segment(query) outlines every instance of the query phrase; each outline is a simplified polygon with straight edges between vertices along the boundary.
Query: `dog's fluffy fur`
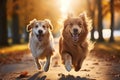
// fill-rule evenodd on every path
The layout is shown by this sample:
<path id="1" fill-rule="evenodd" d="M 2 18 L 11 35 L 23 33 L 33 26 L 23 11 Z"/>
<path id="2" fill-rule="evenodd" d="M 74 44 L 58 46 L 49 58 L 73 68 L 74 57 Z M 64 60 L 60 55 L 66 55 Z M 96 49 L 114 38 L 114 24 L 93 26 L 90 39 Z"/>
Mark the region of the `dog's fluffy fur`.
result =
<path id="1" fill-rule="evenodd" d="M 81 13 L 79 17 L 71 17 L 69 16 L 64 22 L 64 27 L 62 31 L 62 35 L 59 41 L 59 50 L 62 60 L 63 64 L 64 64 L 67 71 L 69 71 L 73 68 L 71 67 L 74 67 L 75 71 L 79 71 L 86 56 L 89 50 L 88 48 L 89 44 L 86 38 L 88 34 L 89 30 L 89 29 L 91 26 L 91 22 L 87 17 L 85 13 Z"/>
<path id="2" fill-rule="evenodd" d="M 39 62 L 39 59 L 43 59 L 46 58 L 46 63 L 44 67 L 44 71 L 48 71 L 50 63 L 50 60 L 54 50 L 53 45 L 54 41 L 53 43 L 53 37 L 51 31 L 53 27 L 50 21 L 50 20 L 47 19 L 43 20 L 39 20 L 33 19 L 35 20 L 30 21 L 30 24 L 28 24 L 26 29 L 27 29 L 28 32 L 30 32 L 29 37 L 29 46 L 32 53 L 32 55 L 34 58 L 38 69 L 41 69 L 41 66 Z"/>

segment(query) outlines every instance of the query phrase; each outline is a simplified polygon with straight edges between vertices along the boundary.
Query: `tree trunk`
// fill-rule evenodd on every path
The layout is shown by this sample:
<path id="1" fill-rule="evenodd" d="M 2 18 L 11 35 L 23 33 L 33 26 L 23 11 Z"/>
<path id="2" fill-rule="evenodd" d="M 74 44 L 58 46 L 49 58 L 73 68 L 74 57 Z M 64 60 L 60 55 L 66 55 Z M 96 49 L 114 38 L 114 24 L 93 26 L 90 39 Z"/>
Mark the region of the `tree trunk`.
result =
<path id="1" fill-rule="evenodd" d="M 93 4 L 91 5 L 90 0 L 87 0 L 88 10 L 89 14 L 91 17 L 92 21 L 92 25 L 91 36 L 91 40 L 94 41 L 95 41 L 94 35 L 95 29 L 94 21 L 95 11 L 95 4 Z M 93 8 L 92 10 L 91 7 L 91 6 L 94 5 Z M 95 2 L 94 1 L 94 3 L 95 3 Z"/>
<path id="2" fill-rule="evenodd" d="M 91 13 L 92 18 L 93 22 L 92 20 L 92 25 L 91 36 L 91 40 L 94 41 L 95 41 L 94 33 L 95 31 L 95 26 L 94 22 L 95 16 L 95 11 L 94 9 Z M 95 10 L 95 7 L 94 8 Z"/>
<path id="3" fill-rule="evenodd" d="M 27 15 L 30 15 L 30 11 L 31 12 L 29 8 L 29 10 L 27 9 L 29 4 L 28 3 L 27 1 L 24 1 L 25 7 L 24 5 L 25 9 L 24 18 L 25 30 L 25 42 L 28 42 L 29 40 L 29 34 L 26 30 L 26 27 L 28 23 L 26 22 L 29 21 L 29 16 Z"/>
<path id="4" fill-rule="evenodd" d="M 91 40 L 94 41 L 95 41 L 94 33 L 95 31 L 95 26 L 94 22 L 95 16 L 95 12 L 96 2 L 97 1 L 93 0 L 92 4 L 93 5 L 89 5 L 91 4 L 89 0 L 88 1 L 88 7 L 90 14 L 90 15 L 92 19 L 92 25 L 91 36 Z M 91 7 L 91 6 L 92 6 L 92 10 Z"/>
<path id="5" fill-rule="evenodd" d="M 4 46 L 8 45 L 8 38 L 7 33 L 8 35 L 7 26 L 7 19 L 6 6 L 7 0 L 0 0 L 0 5 L 1 3 L 0 8 L 0 46 Z"/>
<path id="6" fill-rule="evenodd" d="M 110 7 L 111 11 L 110 9 L 111 13 L 111 26 L 110 27 L 111 31 L 111 35 L 109 41 L 110 42 L 114 42 L 114 34 L 113 36 L 114 32 L 114 0 L 111 0 L 110 3 Z"/>
<path id="7" fill-rule="evenodd" d="M 28 42 L 29 40 L 29 33 L 27 32 L 25 32 L 26 37 L 25 38 L 25 42 Z"/>
<path id="8" fill-rule="evenodd" d="M 19 17 L 17 12 L 15 11 L 18 9 L 18 5 L 16 3 L 13 8 L 12 21 L 12 31 L 13 33 L 12 34 L 13 44 L 19 44 L 20 43 L 20 39 L 19 28 Z M 15 4 L 16 1 L 17 0 L 13 0 Z"/>
<path id="9" fill-rule="evenodd" d="M 104 42 L 103 33 L 102 32 L 103 28 L 102 21 L 102 5 L 101 1 L 103 0 L 97 0 L 98 8 L 98 36 L 99 34 L 98 42 Z"/>

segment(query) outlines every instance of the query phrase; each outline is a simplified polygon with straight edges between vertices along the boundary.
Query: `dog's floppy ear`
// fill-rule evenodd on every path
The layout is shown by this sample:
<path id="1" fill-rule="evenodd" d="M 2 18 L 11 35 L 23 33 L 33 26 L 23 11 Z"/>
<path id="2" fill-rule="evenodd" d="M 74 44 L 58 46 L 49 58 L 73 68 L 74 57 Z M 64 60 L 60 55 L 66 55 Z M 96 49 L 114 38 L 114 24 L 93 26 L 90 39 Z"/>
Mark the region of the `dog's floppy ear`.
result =
<path id="1" fill-rule="evenodd" d="M 86 18 L 87 17 L 86 12 L 84 12 L 80 14 L 79 17 L 83 19 L 84 22 Z"/>
<path id="2" fill-rule="evenodd" d="M 69 22 L 69 19 L 66 19 L 64 22 L 64 30 L 66 28 Z"/>
<path id="3" fill-rule="evenodd" d="M 31 31 L 33 27 L 33 23 L 34 23 L 38 20 L 34 19 L 33 20 L 32 19 L 28 25 L 27 24 L 26 31 L 29 32 Z"/>
<path id="4" fill-rule="evenodd" d="M 51 31 L 52 29 L 53 31 L 53 26 L 50 20 L 49 19 L 45 19 L 45 20 L 47 24 Z"/>
<path id="5" fill-rule="evenodd" d="M 85 26 L 82 26 L 83 30 L 84 33 L 87 29 L 87 25 L 86 18 L 87 20 L 86 12 L 84 12 L 79 15 L 79 16 L 83 21 L 83 25 Z"/>
<path id="6" fill-rule="evenodd" d="M 91 24 L 92 24 L 92 20 L 88 18 L 86 12 L 84 12 L 80 14 L 79 17 L 84 21 L 83 24 L 85 27 L 86 28 L 89 30 L 91 30 L 92 29 Z"/>
<path id="7" fill-rule="evenodd" d="M 72 13 L 68 13 L 67 19 L 64 21 L 64 30 L 70 22 L 70 20 L 73 16 L 73 14 Z"/>

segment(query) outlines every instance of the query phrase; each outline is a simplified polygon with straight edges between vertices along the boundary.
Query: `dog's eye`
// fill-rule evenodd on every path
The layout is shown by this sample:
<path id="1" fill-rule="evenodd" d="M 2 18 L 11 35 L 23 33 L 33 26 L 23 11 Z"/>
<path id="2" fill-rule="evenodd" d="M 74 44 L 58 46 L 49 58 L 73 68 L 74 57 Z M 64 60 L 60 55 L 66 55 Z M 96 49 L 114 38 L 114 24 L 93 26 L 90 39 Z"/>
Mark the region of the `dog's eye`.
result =
<path id="1" fill-rule="evenodd" d="M 70 27 L 71 26 L 74 24 L 70 23 Z"/>
<path id="2" fill-rule="evenodd" d="M 43 25 L 43 28 L 45 28 L 45 25 Z"/>
<path id="3" fill-rule="evenodd" d="M 36 25 L 35 28 L 38 28 L 38 25 Z"/>
<path id="4" fill-rule="evenodd" d="M 78 23 L 79 26 L 81 26 L 81 23 Z"/>

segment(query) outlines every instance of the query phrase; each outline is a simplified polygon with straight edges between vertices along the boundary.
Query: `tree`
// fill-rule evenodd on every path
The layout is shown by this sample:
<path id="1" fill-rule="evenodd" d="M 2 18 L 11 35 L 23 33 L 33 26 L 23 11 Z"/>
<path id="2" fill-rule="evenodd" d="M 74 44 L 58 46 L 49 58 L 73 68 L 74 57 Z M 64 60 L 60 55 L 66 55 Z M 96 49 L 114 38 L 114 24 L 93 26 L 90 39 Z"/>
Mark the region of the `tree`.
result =
<path id="1" fill-rule="evenodd" d="M 88 6 L 88 10 L 89 14 L 91 17 L 92 21 L 92 25 L 91 36 L 91 40 L 94 41 L 95 41 L 94 33 L 95 31 L 95 26 L 94 22 L 95 16 L 95 10 L 96 4 L 95 6 L 96 2 L 95 0 L 90 1 L 92 0 L 87 0 Z"/>
<path id="2" fill-rule="evenodd" d="M 111 26 L 110 27 L 111 31 L 111 35 L 109 41 L 110 42 L 114 42 L 114 35 L 113 37 L 114 31 L 114 0 L 111 0 L 110 3 L 110 7 L 111 19 Z"/>
<path id="3" fill-rule="evenodd" d="M 23 28 L 24 30 L 23 31 L 25 33 L 25 42 L 28 42 L 29 41 L 29 33 L 26 31 L 26 26 L 27 26 L 27 24 L 29 23 L 31 17 L 30 17 L 34 11 L 33 9 L 34 7 L 30 6 L 33 5 L 34 1 L 30 0 L 28 1 L 26 0 L 23 2 L 23 5 L 20 5 L 21 6 L 21 10 L 23 10 L 23 13 L 20 15 L 23 16 L 23 18 L 21 22 L 23 23 L 23 26 L 25 26 L 24 28 Z M 24 7 L 24 10 L 23 10 Z M 30 4 L 32 4 L 30 5 Z M 32 12 L 32 13 L 31 12 Z"/>
<path id="4" fill-rule="evenodd" d="M 4 46 L 8 45 L 8 38 L 7 33 L 8 35 L 7 28 L 7 19 L 6 6 L 7 0 L 0 0 L 0 46 Z"/>
<path id="5" fill-rule="evenodd" d="M 19 28 L 19 17 L 17 11 L 19 7 L 17 1 L 18 0 L 13 0 L 14 5 L 13 8 L 12 21 L 12 31 L 13 33 L 12 34 L 13 44 L 19 44 L 20 43 L 20 39 Z"/>
<path id="6" fill-rule="evenodd" d="M 99 34 L 98 42 L 103 42 L 104 40 L 102 30 L 103 30 L 102 19 L 103 15 L 102 17 L 102 2 L 101 1 L 103 0 L 97 0 L 98 10 L 98 36 Z"/>

